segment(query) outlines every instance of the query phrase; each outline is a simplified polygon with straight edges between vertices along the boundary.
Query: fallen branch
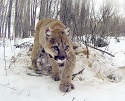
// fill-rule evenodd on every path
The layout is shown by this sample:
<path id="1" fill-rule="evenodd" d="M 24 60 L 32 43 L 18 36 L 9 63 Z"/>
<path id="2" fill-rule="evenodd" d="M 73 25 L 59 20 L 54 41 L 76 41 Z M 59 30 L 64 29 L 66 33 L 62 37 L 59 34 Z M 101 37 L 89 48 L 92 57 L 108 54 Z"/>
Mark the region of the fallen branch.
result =
<path id="1" fill-rule="evenodd" d="M 109 55 L 113 57 L 116 57 L 114 55 L 110 53 L 103 50 L 97 48 L 93 46 L 88 45 L 90 46 L 89 47 L 93 48 L 100 51 Z"/>
<path id="2" fill-rule="evenodd" d="M 16 48 L 22 48 L 29 47 L 33 46 L 33 43 L 27 42 L 23 42 L 25 43 L 21 43 L 19 46 L 18 44 L 14 45 Z"/>
<path id="3" fill-rule="evenodd" d="M 31 76 L 42 77 L 42 75 L 49 76 L 45 74 L 37 74 L 27 73 L 27 75 Z M 83 73 L 83 72 L 85 68 L 82 69 L 82 70 L 77 73 L 73 74 L 72 76 L 72 80 L 78 75 Z"/>
<path id="4" fill-rule="evenodd" d="M 82 69 L 82 70 L 77 73 L 76 73 L 72 75 L 72 80 L 78 75 L 83 73 L 83 72 L 85 68 Z"/>
<path id="5" fill-rule="evenodd" d="M 42 77 L 42 74 L 37 74 L 27 73 L 27 75 L 31 76 Z"/>

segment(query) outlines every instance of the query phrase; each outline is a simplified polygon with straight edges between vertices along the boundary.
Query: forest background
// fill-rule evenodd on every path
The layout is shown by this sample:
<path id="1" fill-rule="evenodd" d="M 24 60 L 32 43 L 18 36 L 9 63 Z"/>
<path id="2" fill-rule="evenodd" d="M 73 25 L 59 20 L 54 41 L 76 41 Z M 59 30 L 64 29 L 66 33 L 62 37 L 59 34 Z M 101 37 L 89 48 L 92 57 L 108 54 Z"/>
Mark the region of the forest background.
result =
<path id="1" fill-rule="evenodd" d="M 120 15 L 120 9 L 118 9 L 122 7 L 117 7 L 116 2 L 112 0 L 103 0 L 99 3 L 100 0 L 0 0 L 0 38 L 6 38 L 10 39 L 10 40 L 18 37 L 19 38 L 25 38 L 29 37 L 34 36 L 35 27 L 38 20 L 46 18 L 55 18 L 60 20 L 69 27 L 70 27 L 73 33 L 73 40 L 75 41 L 90 42 L 94 44 L 95 45 L 97 45 L 97 40 L 100 39 L 106 39 L 110 36 L 116 37 L 117 41 L 119 36 L 124 36 L 125 34 L 125 17 Z"/>

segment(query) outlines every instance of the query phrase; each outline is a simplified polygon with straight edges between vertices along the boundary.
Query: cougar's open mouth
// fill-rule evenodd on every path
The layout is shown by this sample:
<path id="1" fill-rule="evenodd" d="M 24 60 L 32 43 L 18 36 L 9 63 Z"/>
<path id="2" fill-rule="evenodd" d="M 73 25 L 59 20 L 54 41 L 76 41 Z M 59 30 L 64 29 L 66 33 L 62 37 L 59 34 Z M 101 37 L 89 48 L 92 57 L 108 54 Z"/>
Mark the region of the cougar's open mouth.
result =
<path id="1" fill-rule="evenodd" d="M 59 67 L 63 67 L 64 65 L 64 63 L 58 63 Z"/>
<path id="2" fill-rule="evenodd" d="M 59 67 L 63 67 L 66 59 L 62 60 L 57 60 Z"/>

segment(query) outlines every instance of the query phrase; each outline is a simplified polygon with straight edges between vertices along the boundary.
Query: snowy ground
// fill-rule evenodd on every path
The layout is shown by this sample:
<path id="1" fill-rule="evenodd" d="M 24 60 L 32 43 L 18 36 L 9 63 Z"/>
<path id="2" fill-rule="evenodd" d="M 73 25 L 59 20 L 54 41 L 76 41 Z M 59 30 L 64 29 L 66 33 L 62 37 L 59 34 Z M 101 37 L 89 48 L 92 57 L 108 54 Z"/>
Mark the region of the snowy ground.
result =
<path id="1" fill-rule="evenodd" d="M 30 58 L 27 54 L 28 48 L 14 49 L 12 40 L 11 42 L 7 40 L 5 50 L 6 48 L 6 71 L 5 68 L 4 53 L 4 49 L 1 44 L 0 49 L 0 97 L 0 101 L 125 101 L 125 48 L 125 39 L 123 36 L 118 44 L 114 38 L 111 39 L 109 47 L 105 49 L 107 51 L 113 54 L 115 54 L 115 57 L 112 57 L 106 54 L 103 54 L 100 52 L 91 48 L 89 48 L 90 54 L 89 58 L 86 58 L 86 55 L 82 54 L 77 55 L 77 60 L 76 67 L 74 71 L 75 74 L 84 68 L 85 68 L 82 74 L 81 74 L 74 78 L 73 83 L 75 85 L 75 89 L 72 91 L 68 93 L 64 93 L 60 91 L 59 90 L 59 81 L 56 82 L 52 80 L 50 76 L 43 76 L 39 77 L 35 76 L 30 76 L 26 74 L 29 73 L 33 73 L 33 71 L 27 68 L 31 66 Z M 19 44 L 26 41 L 28 39 L 22 40 L 18 39 L 18 44 Z M 13 63 L 14 57 L 13 59 L 14 53 L 16 57 L 16 61 L 15 64 Z M 29 39 L 28 40 L 29 42 L 33 42 L 33 38 Z M 80 47 L 84 47 L 84 45 Z"/>

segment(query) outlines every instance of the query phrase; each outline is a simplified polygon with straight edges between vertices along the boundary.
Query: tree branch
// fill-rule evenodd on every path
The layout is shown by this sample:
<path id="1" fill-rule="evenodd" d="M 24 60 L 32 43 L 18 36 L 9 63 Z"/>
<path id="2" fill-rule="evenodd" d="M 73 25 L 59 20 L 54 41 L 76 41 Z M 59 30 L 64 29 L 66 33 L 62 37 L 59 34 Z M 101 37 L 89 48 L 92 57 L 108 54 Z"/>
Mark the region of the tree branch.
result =
<path id="1" fill-rule="evenodd" d="M 72 77 L 72 81 L 78 74 L 82 74 L 82 73 L 85 68 L 82 69 L 82 70 L 77 73 L 73 74 Z"/>
<path id="2" fill-rule="evenodd" d="M 97 48 L 89 45 L 89 47 L 93 48 L 97 50 L 107 54 L 113 57 L 116 57 L 114 55 L 110 53 L 103 50 Z"/>

